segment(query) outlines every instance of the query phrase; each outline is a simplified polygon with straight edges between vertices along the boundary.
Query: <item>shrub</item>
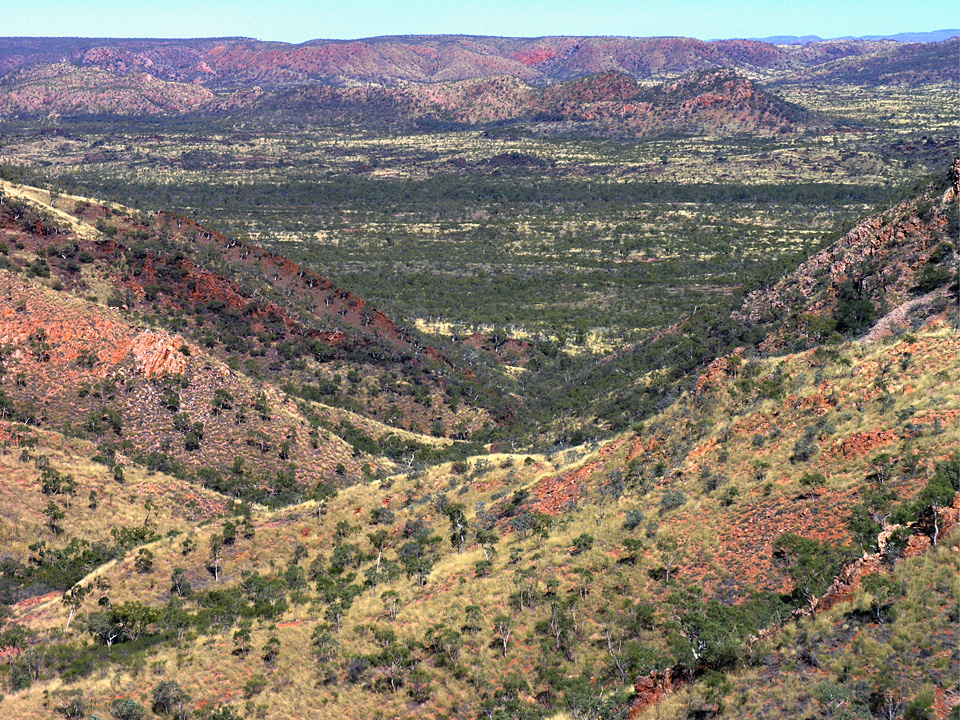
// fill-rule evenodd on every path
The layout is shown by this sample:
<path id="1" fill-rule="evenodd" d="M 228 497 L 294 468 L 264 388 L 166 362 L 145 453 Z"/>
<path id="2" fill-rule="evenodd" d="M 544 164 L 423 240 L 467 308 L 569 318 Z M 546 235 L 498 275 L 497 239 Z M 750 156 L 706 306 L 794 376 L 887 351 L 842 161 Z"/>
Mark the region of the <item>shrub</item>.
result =
<path id="1" fill-rule="evenodd" d="M 489 577 L 491 571 L 493 567 L 493 562 L 489 560 L 478 560 L 475 565 L 475 573 L 476 577 L 481 578 Z"/>
<path id="2" fill-rule="evenodd" d="M 65 717 L 69 719 L 80 718 L 85 717 L 88 703 L 86 698 L 81 690 L 64 691 L 60 696 L 57 709 Z"/>
<path id="3" fill-rule="evenodd" d="M 798 439 L 795 443 L 790 458 L 790 462 L 805 462 L 811 459 L 819 450 L 819 446 L 817 442 L 817 430 L 812 424 L 805 429 L 803 436 Z"/>
<path id="4" fill-rule="evenodd" d="M 146 574 L 152 572 L 154 565 L 154 555 L 150 550 L 143 548 L 139 550 L 134 563 L 136 571 L 141 574 Z"/>
<path id="5" fill-rule="evenodd" d="M 595 540 L 593 536 L 587 533 L 583 533 L 572 540 L 573 549 L 572 554 L 577 555 L 587 551 L 593 547 Z"/>
<path id="6" fill-rule="evenodd" d="M 243 716 L 237 714 L 237 711 L 228 705 L 224 705 L 217 708 L 210 714 L 210 720 L 243 720 Z"/>
<path id="7" fill-rule="evenodd" d="M 916 284 L 912 289 L 918 293 L 928 293 L 940 287 L 956 283 L 957 276 L 955 271 L 949 267 L 933 265 L 926 265 L 919 274 Z"/>
<path id="8" fill-rule="evenodd" d="M 687 499 L 686 495 L 682 492 L 678 490 L 668 490 L 663 496 L 660 502 L 660 510 L 661 514 L 665 512 L 679 508 L 686 503 Z"/>
<path id="9" fill-rule="evenodd" d="M 267 683 L 267 678 L 262 674 L 255 674 L 244 684 L 244 697 L 248 698 L 248 699 L 260 694 L 266 689 Z"/>
<path id="10" fill-rule="evenodd" d="M 242 716 L 238 714 L 231 706 L 222 706 L 213 710 L 209 717 L 209 720 L 243 720 Z"/>
<path id="11" fill-rule="evenodd" d="M 932 720 L 937 717 L 932 708 L 935 698 L 933 691 L 928 688 L 924 688 L 917 696 L 914 700 L 909 703 L 905 709 L 903 716 L 904 720 Z"/>
<path id="12" fill-rule="evenodd" d="M 721 504 L 724 506 L 729 506 L 733 504 L 739 496 L 739 491 L 737 487 L 729 487 L 723 494 L 720 499 Z"/>
<path id="13" fill-rule="evenodd" d="M 350 682 L 354 684 L 360 682 L 370 665 L 369 661 L 363 657 L 354 657 L 350 659 L 347 668 L 347 675 Z"/>
<path id="14" fill-rule="evenodd" d="M 643 512 L 638 509 L 632 509 L 627 511 L 625 521 L 624 519 L 623 528 L 628 531 L 632 531 L 641 525 L 644 521 L 645 517 Z"/>
<path id="15" fill-rule="evenodd" d="M 804 473 L 799 479 L 799 484 L 804 487 L 817 487 L 825 485 L 826 480 L 825 476 L 819 472 L 814 472 L 812 473 Z"/>
<path id="16" fill-rule="evenodd" d="M 139 703 L 130 698 L 120 698 L 113 701 L 110 706 L 110 712 L 112 716 L 118 720 L 142 720 L 145 715 L 145 708 Z"/>
<path id="17" fill-rule="evenodd" d="M 773 558 L 775 564 L 785 569 L 794 583 L 794 596 L 797 601 L 805 600 L 809 602 L 819 595 L 826 591 L 843 562 L 852 555 L 850 548 L 837 548 L 828 543 L 802 537 L 793 533 L 785 533 L 775 541 Z"/>
<path id="18" fill-rule="evenodd" d="M 384 507 L 373 508 L 371 512 L 371 522 L 374 524 L 391 524 L 395 519 L 395 513 L 388 508 Z"/>
<path id="19" fill-rule="evenodd" d="M 849 334 L 857 334 L 871 327 L 876 315 L 876 310 L 873 303 L 867 298 L 846 297 L 839 301 L 834 313 L 834 318 L 836 322 L 836 328 L 838 332 Z"/>

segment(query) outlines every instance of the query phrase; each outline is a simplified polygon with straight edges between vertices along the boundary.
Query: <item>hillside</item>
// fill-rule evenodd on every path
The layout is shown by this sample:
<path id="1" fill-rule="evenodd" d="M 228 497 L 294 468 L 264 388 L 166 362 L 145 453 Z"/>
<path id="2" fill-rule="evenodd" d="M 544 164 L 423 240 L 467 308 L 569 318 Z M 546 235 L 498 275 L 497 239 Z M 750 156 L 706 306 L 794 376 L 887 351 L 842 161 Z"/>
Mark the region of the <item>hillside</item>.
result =
<path id="1" fill-rule="evenodd" d="M 533 122 L 544 132 L 586 130 L 596 134 L 637 137 L 675 133 L 718 134 L 744 132 L 787 133 L 831 125 L 814 114 L 763 91 L 752 81 L 730 70 L 700 71 L 663 86 L 645 88 L 624 72 L 610 71 L 542 88 L 507 75 L 460 81 L 393 87 L 374 85 L 340 87 L 312 84 L 277 90 L 251 89 L 218 96 L 202 85 L 163 81 L 145 72 L 123 73 L 110 69 L 61 64 L 38 66 L 14 71 L 0 80 L 0 117 L 21 118 L 60 116 L 150 116 L 158 114 L 303 122 L 334 126 L 362 124 L 369 128 L 424 127 L 437 124 L 455 127 L 483 126 L 508 122 Z"/>
<path id="2" fill-rule="evenodd" d="M 403 417 L 409 424 L 493 421 L 470 373 L 316 275 L 278 256 L 167 213 L 145 218 L 124 208 L 5 184 L 1 207 L 0 336 L 3 345 L 1 490 L 8 497 L 0 530 L 9 541 L 0 579 L 10 614 L 0 634 L 7 687 L 0 709 L 14 717 L 260 717 L 610 717 L 628 710 L 631 717 L 795 717 L 844 704 L 878 714 L 891 702 L 946 714 L 957 701 L 955 578 L 958 398 L 955 229 L 960 182 L 956 163 L 948 176 L 858 227 L 782 279 L 750 295 L 734 318 L 688 318 L 640 348 L 611 357 L 567 384 L 633 414 L 633 427 L 595 443 L 538 453 L 485 453 L 448 457 L 432 448 L 451 441 L 403 433 L 376 420 L 381 394 L 403 396 L 402 384 L 428 388 Z M 320 406 L 303 384 L 329 364 L 360 377 L 355 410 L 332 405 L 350 390 L 315 391 L 332 404 Z M 630 383 L 621 363 L 645 352 L 663 367 Z M 699 93 L 674 84 L 666 89 L 683 102 Z M 633 394 L 642 387 L 672 402 L 649 402 Z M 385 374 L 371 393 L 369 367 Z M 379 452 L 398 447 L 394 463 Z"/>
<path id="3" fill-rule="evenodd" d="M 369 127 L 465 127 L 530 123 L 542 134 L 577 132 L 618 137 L 643 137 L 674 134 L 717 135 L 751 132 L 760 135 L 775 133 L 787 134 L 815 128 L 826 129 L 832 125 L 810 112 L 766 93 L 750 80 L 726 69 L 690 74 L 664 86 L 644 87 L 622 72 L 608 72 L 541 88 L 507 76 L 429 85 L 407 85 L 401 88 L 349 88 L 311 87 L 228 99 L 217 109 L 230 116 L 251 117 L 274 115 L 287 122 L 307 118 L 321 126 L 363 122 Z"/>
<path id="4" fill-rule="evenodd" d="M 595 419 L 629 425 L 631 413 L 642 407 L 644 413 L 668 404 L 679 388 L 693 389 L 698 368 L 741 347 L 762 354 L 795 351 L 858 337 L 881 338 L 916 326 L 951 307 L 957 295 L 958 252 L 950 238 L 957 238 L 958 220 L 956 197 L 959 166 L 955 160 L 953 167 L 920 193 L 880 214 L 866 218 L 838 240 L 774 281 L 746 294 L 742 302 L 729 313 L 703 312 L 688 317 L 636 345 L 623 348 L 596 364 L 577 368 L 561 405 L 568 408 L 587 407 Z"/>
<path id="5" fill-rule="evenodd" d="M 199 86 L 165 81 L 145 72 L 130 74 L 121 74 L 97 67 L 78 67 L 68 64 L 59 63 L 20 69 L 4 76 L 0 84 L 0 114 L 5 116 L 16 115 L 152 115 L 162 113 L 180 113 L 197 111 L 208 105 L 216 97 L 211 91 Z"/>
<path id="6" fill-rule="evenodd" d="M 797 43 L 679 38 L 403 36 L 290 44 L 241 38 L 147 40 L 0 38 L 0 716 L 28 720 L 239 720 L 428 718 L 432 720 L 959 719 L 958 556 L 960 552 L 960 282 L 960 173 L 954 117 L 960 38 L 846 39 Z"/>
<path id="7" fill-rule="evenodd" d="M 697 394 L 568 468 L 572 455 L 556 457 L 557 471 L 541 459 L 475 458 L 462 468 L 448 466 L 381 485 L 342 491 L 328 502 L 318 523 L 316 503 L 276 512 L 253 508 L 251 539 L 239 534 L 221 549 L 214 578 L 212 548 L 218 545 L 226 520 L 189 531 L 190 551 L 181 535 L 149 544 L 151 566 L 137 570 L 137 550 L 96 574 L 109 584 L 109 607 L 130 611 L 136 602 L 179 617 L 174 626 L 147 613 L 136 636 L 121 628 L 111 648 L 99 637 L 97 591 L 80 605 L 62 653 L 95 665 L 140 657 L 147 672 L 124 668 L 109 685 L 49 655 L 31 686 L 7 696 L 5 706 L 23 718 L 48 717 L 40 706 L 43 688 L 64 702 L 81 697 L 91 712 L 105 711 L 117 696 L 151 706 L 153 689 L 172 680 L 190 696 L 187 709 L 225 704 L 274 717 L 372 714 L 377 707 L 399 716 L 500 707 L 511 714 L 586 710 L 598 700 L 593 684 L 608 706 L 628 703 L 634 677 L 681 666 L 694 675 L 732 672 L 729 681 L 662 707 L 685 709 L 733 693 L 738 658 L 763 657 L 744 645 L 748 635 L 824 591 L 830 579 L 819 574 L 810 586 L 795 586 L 773 544 L 786 533 L 797 533 L 842 558 L 872 544 L 872 525 L 853 522 L 879 482 L 889 497 L 915 498 L 933 471 L 933 462 L 951 452 L 958 409 L 947 389 L 956 385 L 954 332 L 933 324 L 902 340 L 867 346 L 862 356 L 855 345 L 742 364 L 726 361 Z M 21 640 L 25 654 L 47 646 L 50 629 L 64 626 L 69 611 L 56 594 L 14 607 L 14 618 L 41 634 Z M 911 701 L 922 692 L 911 664 L 891 668 L 890 682 Z M 713 620 L 735 612 L 739 634 L 729 636 L 701 619 L 706 612 Z M 950 626 L 940 626 L 931 658 L 957 641 Z M 928 674 L 949 693 L 951 675 Z M 956 542 L 945 520 L 938 540 Z M 884 391 L 877 390 L 878 367 L 886 367 Z M 767 672 L 767 688 L 787 677 Z M 64 527 L 81 520 L 68 508 Z M 607 598 L 626 593 L 623 606 Z M 11 667 L 30 667 L 15 655 Z M 780 716 L 795 716 L 789 702 Z"/>
<path id="8" fill-rule="evenodd" d="M 351 388 L 339 405 L 372 416 L 391 416 L 397 424 L 442 435 L 468 432 L 492 420 L 487 410 L 458 408 L 460 393 L 474 394 L 470 373 L 456 370 L 449 360 L 355 296 L 316 274 L 272 253 L 207 230 L 189 219 L 161 214 L 153 217 L 65 196 L 52 202 L 47 192 L 24 193 L 7 184 L 0 213 L 4 225 L 8 267 L 26 269 L 28 276 L 44 278 L 56 289 L 96 303 L 120 308 L 127 319 L 165 328 L 183 335 L 255 381 L 269 375 L 280 378 L 273 383 L 307 400 L 320 401 L 337 394 L 337 385 L 345 380 Z"/>
<path id="9" fill-rule="evenodd" d="M 935 43 L 921 43 L 891 44 L 879 51 L 868 56 L 853 54 L 827 59 L 787 80 L 788 83 L 801 82 L 806 83 L 811 82 L 824 84 L 845 83 L 868 85 L 900 85 L 913 87 L 925 84 L 942 83 L 957 84 L 960 74 L 952 61 L 958 56 L 957 37 Z"/>
<path id="10" fill-rule="evenodd" d="M 953 241 L 960 230 L 956 201 L 960 164 L 956 160 L 940 186 L 861 223 L 836 244 L 816 254 L 789 275 L 770 287 L 750 293 L 741 308 L 733 314 L 733 320 L 775 328 L 760 345 L 765 351 L 823 341 L 835 332 L 860 333 L 873 326 L 872 337 L 888 334 L 898 326 L 921 321 L 933 305 L 942 308 L 957 294 L 957 251 Z M 881 318 L 885 319 L 874 328 L 874 322 Z"/>

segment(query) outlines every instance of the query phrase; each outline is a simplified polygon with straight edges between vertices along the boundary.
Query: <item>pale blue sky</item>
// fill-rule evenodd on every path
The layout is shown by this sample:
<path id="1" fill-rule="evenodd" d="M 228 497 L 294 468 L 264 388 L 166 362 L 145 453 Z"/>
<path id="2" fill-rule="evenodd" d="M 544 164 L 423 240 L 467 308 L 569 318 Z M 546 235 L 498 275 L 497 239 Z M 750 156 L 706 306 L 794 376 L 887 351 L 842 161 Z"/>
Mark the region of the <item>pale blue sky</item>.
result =
<path id="1" fill-rule="evenodd" d="M 928 31 L 960 27 L 960 6 L 956 0 L 716 0 L 528 0 L 521 2 L 502 0 L 412 0 L 404 2 L 381 0 L 350 0 L 310 2 L 306 0 L 163 0 L 152 2 L 137 0 L 4 0 L 0 36 L 139 37 L 210 37 L 243 36 L 297 43 L 316 38 L 355 38 L 385 35 L 455 33 L 478 35 L 523 36 L 562 35 L 690 36 L 704 39 L 782 35 L 856 36 Z"/>

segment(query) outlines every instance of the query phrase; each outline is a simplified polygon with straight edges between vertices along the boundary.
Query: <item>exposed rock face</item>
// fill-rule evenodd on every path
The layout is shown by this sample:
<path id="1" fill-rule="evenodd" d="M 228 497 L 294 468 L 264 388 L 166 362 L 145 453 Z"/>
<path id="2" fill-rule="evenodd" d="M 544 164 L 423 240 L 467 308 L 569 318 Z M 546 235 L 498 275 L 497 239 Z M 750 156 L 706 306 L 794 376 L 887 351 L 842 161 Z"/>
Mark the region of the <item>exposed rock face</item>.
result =
<path id="1" fill-rule="evenodd" d="M 558 515 L 575 505 L 583 494 L 592 475 L 603 468 L 607 459 L 627 441 L 627 435 L 603 446 L 597 454 L 596 458 L 576 469 L 560 474 L 542 478 L 533 488 L 534 501 L 530 508 L 550 516 Z"/>
<path id="2" fill-rule="evenodd" d="M 738 368 L 745 352 L 744 348 L 738 348 L 731 356 L 718 358 L 711 362 L 704 373 L 698 379 L 695 391 L 697 395 L 702 395 L 707 393 L 712 389 L 721 385 L 729 378 L 735 376 Z"/>
<path id="3" fill-rule="evenodd" d="M 121 75 L 95 67 L 76 67 L 65 63 L 22 69 L 4 80 L 0 88 L 0 115 L 14 116 L 99 114 L 122 115 L 154 115 L 164 113 L 193 112 L 211 103 L 216 97 L 211 91 L 199 85 L 170 82 L 158 78 L 147 72 L 138 72 L 128 75 Z"/>
<path id="4" fill-rule="evenodd" d="M 481 333 L 473 333 L 462 340 L 462 344 L 495 353 L 500 361 L 506 364 L 524 367 L 529 363 L 531 351 L 535 348 L 533 344 L 516 338 L 502 338 Z"/>
<path id="5" fill-rule="evenodd" d="M 509 120 L 546 121 L 544 131 L 560 123 L 576 123 L 578 127 L 632 136 L 680 132 L 736 132 L 783 133 L 826 122 L 810 113 L 760 89 L 754 82 L 732 70 L 699 61 L 685 63 L 691 74 L 657 88 L 644 88 L 634 78 L 651 74 L 616 62 L 571 73 L 562 83 L 543 86 L 530 83 L 539 79 L 527 64 L 502 58 L 502 72 L 491 74 L 489 66 L 477 72 L 438 74 L 415 82 L 350 85 L 311 82 L 316 66 L 305 72 L 296 69 L 297 59 L 277 51 L 251 52 L 249 48 L 225 49 L 185 72 L 173 72 L 161 57 L 103 47 L 85 51 L 75 64 L 61 61 L 19 67 L 0 79 L 0 116 L 210 114 L 234 113 L 325 122 L 359 121 L 415 124 L 424 120 L 479 124 Z M 233 94 L 214 94 L 204 83 L 221 81 L 247 63 L 271 65 L 269 72 L 281 73 L 271 89 L 260 88 L 262 77 L 238 79 L 240 86 Z M 665 74 L 677 76 L 684 62 Z M 347 70 L 330 66 L 325 74 Z M 338 58 L 348 67 L 353 57 Z M 308 55 L 321 48 L 303 49 Z"/>
<path id="6" fill-rule="evenodd" d="M 634 688 L 636 695 L 628 709 L 628 718 L 632 719 L 638 717 L 646 708 L 659 703 L 667 696 L 690 681 L 691 677 L 689 671 L 682 669 L 667 668 L 664 672 L 653 671 L 650 675 L 641 677 L 635 681 Z"/>
<path id="7" fill-rule="evenodd" d="M 889 314 L 874 337 L 882 335 L 896 325 L 903 325 L 912 313 L 922 312 L 924 319 L 947 303 L 946 296 L 955 293 L 955 282 L 951 285 L 946 276 L 957 271 L 958 259 L 955 251 L 944 243 L 950 205 L 957 202 L 959 168 L 954 164 L 951 187 L 941 196 L 932 196 L 903 203 L 886 213 L 865 220 L 830 247 L 811 257 L 795 271 L 774 285 L 748 294 L 740 309 L 731 314 L 735 321 L 769 326 L 769 334 L 758 348 L 765 352 L 781 351 L 786 347 L 822 341 L 837 324 L 843 301 L 868 302 L 877 316 Z M 933 269 L 945 274 L 943 279 L 925 286 Z M 925 291 L 926 297 L 916 298 L 917 293 Z"/>
<path id="8" fill-rule="evenodd" d="M 888 429 L 887 431 L 869 431 L 855 434 L 850 436 L 841 443 L 841 453 L 846 457 L 864 455 L 886 444 L 892 443 L 898 439 L 897 433 Z"/>
<path id="9" fill-rule="evenodd" d="M 37 414 L 55 425 L 68 422 L 82 429 L 98 414 L 112 408 L 124 418 L 123 425 L 110 432 L 109 437 L 129 441 L 137 453 L 162 452 L 189 467 L 228 468 L 238 457 L 258 472 L 273 474 L 295 461 L 297 480 L 314 485 L 320 477 L 334 477 L 337 464 L 343 464 L 349 476 L 360 476 L 360 461 L 347 443 L 329 432 L 313 433 L 295 404 L 270 385 L 257 386 L 180 337 L 163 331 L 130 326 L 116 312 L 94 305 L 81 305 L 24 281 L 20 276 L 3 272 L 0 277 L 0 347 L 13 349 L 5 358 L 5 372 L 22 377 L 22 386 L 10 384 L 9 392 L 17 404 L 37 403 Z M 164 401 L 170 387 L 178 388 L 178 410 L 203 427 L 202 443 L 191 452 L 185 448 L 182 433 L 173 427 L 173 414 Z M 217 391 L 226 391 L 231 407 L 221 412 L 212 404 Z M 257 396 L 262 396 L 270 410 L 266 415 L 253 411 Z M 236 416 L 241 408 L 246 413 L 245 420 Z"/>
<path id="10" fill-rule="evenodd" d="M 72 243 L 112 285 L 108 303 L 143 314 L 151 324 L 173 316 L 196 318 L 196 323 L 176 326 L 188 339 L 187 352 L 180 352 L 186 344 L 180 336 L 171 336 L 164 346 L 153 347 L 160 335 L 134 340 L 126 329 L 118 328 L 115 314 L 93 320 L 81 313 L 75 321 L 54 319 L 42 331 L 56 340 L 42 353 L 61 365 L 65 361 L 91 362 L 91 370 L 103 378 L 137 348 L 131 369 L 150 378 L 179 374 L 191 365 L 189 358 L 209 349 L 222 358 L 233 352 L 248 373 L 272 373 L 277 363 L 291 365 L 294 353 L 312 356 L 333 375 L 348 366 L 364 375 L 379 373 L 389 363 L 403 375 L 403 380 L 381 392 L 361 395 L 363 410 L 377 416 L 389 414 L 404 428 L 430 432 L 439 424 L 450 431 L 473 431 L 491 420 L 488 412 L 465 401 L 456 406 L 440 401 L 450 384 L 475 380 L 469 367 L 458 367 L 445 356 L 363 300 L 284 257 L 209 230 L 188 219 L 163 213 L 146 219 L 90 202 L 77 217 L 59 210 L 60 215 L 36 212 L 37 224 L 19 217 L 19 200 L 0 200 L 0 238 L 23 243 L 25 252 L 48 258 L 54 243 Z M 177 251 L 167 253 L 152 244 L 129 246 L 94 229 L 96 224 L 108 219 L 111 225 L 138 237 L 161 235 L 177 244 Z M 58 258 L 41 264 L 67 291 L 83 296 L 89 292 L 84 273 L 73 270 Z M 49 197 L 34 197 L 7 183 L 2 192 L 48 209 Z M 314 372 L 303 364 L 284 380 L 296 385 L 316 383 Z M 226 277 L 219 266 L 202 268 L 194 259 L 215 257 L 243 283 Z M 26 320 L 22 331 L 6 340 L 16 346 L 23 345 L 34 331 Z M 433 398 L 429 404 L 409 390 L 414 383 Z M 211 334 L 200 327 L 220 327 L 219 334 Z M 37 335 L 35 345 L 39 351 L 46 340 Z M 333 385 L 323 386 L 328 395 Z"/>
<path id="11" fill-rule="evenodd" d="M 812 609 L 818 612 L 824 611 L 849 598 L 861 585 L 864 577 L 881 571 L 887 562 L 887 549 L 890 538 L 902 526 L 892 525 L 886 527 L 878 536 L 877 541 L 879 553 L 865 555 L 845 566 L 834 580 L 827 592 L 819 598 Z M 960 495 L 958 495 L 951 506 L 937 510 L 939 528 L 941 537 L 957 525 L 960 514 Z M 909 540 L 903 554 L 904 558 L 922 554 L 932 547 L 931 537 L 916 532 Z"/>
<path id="12" fill-rule="evenodd" d="M 179 375 L 185 372 L 189 364 L 189 357 L 182 349 L 189 350 L 181 338 L 168 336 L 146 331 L 139 336 L 132 347 L 132 351 L 137 363 L 137 367 L 148 377 L 167 375 Z"/>

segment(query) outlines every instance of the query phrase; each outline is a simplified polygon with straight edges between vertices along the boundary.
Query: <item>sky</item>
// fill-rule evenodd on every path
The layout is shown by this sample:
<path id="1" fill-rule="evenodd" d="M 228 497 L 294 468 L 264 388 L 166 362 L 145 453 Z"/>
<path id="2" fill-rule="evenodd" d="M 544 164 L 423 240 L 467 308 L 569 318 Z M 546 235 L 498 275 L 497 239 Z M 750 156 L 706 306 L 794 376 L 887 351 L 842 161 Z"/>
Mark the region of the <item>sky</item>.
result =
<path id="1" fill-rule="evenodd" d="M 3 0 L 1 36 L 188 38 L 242 36 L 293 43 L 322 38 L 338 39 L 417 34 L 461 34 L 530 37 L 553 35 L 685 36 L 706 39 L 784 35 L 816 35 L 824 38 L 918 32 L 960 27 L 960 4 L 955 0 L 696 0 L 527 0 L 520 2 L 504 0 L 336 0 L 235 0 Z"/>

